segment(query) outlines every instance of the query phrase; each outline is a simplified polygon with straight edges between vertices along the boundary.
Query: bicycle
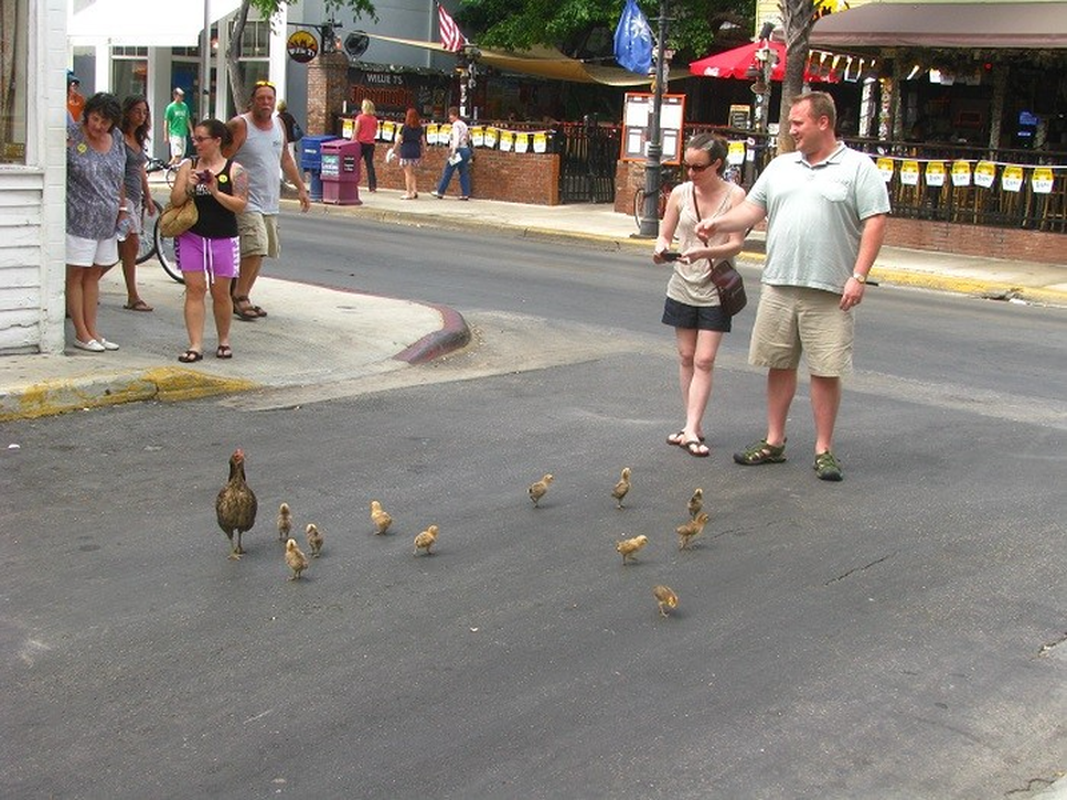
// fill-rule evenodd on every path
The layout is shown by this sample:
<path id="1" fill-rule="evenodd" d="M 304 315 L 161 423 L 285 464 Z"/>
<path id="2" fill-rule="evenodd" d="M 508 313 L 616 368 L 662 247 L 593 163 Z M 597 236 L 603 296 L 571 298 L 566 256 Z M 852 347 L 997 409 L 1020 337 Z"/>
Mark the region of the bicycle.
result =
<path id="1" fill-rule="evenodd" d="M 158 225 L 163 208 L 157 200 L 151 197 L 150 201 L 154 205 L 155 213 L 151 215 L 145 214 L 142 221 L 142 229 L 138 239 L 138 253 L 134 263 L 141 265 L 156 255 L 165 273 L 178 283 L 185 284 L 175 256 L 173 239 L 163 236 Z"/>
<path id="2" fill-rule="evenodd" d="M 662 221 L 667 206 L 667 202 L 673 189 L 678 183 L 678 174 L 676 166 L 663 165 L 661 169 L 661 176 L 657 207 L 657 217 Z M 646 194 L 644 188 L 639 188 L 634 194 L 633 215 L 636 226 L 640 231 L 642 218 L 644 215 L 644 205 Z"/>
<path id="3" fill-rule="evenodd" d="M 172 187 L 181 164 L 173 165 L 161 159 L 153 157 L 148 157 L 145 166 L 146 172 L 149 174 L 161 171 L 165 171 L 164 176 L 168 187 Z"/>

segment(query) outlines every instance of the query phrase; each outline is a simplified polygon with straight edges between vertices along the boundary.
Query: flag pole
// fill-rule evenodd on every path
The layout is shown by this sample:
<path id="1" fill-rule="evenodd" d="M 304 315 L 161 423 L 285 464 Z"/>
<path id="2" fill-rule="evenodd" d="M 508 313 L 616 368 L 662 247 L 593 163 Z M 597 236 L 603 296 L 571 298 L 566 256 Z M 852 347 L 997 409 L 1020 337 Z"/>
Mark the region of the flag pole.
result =
<path id="1" fill-rule="evenodd" d="M 638 236 L 642 238 L 657 238 L 659 234 L 659 195 L 662 179 L 662 153 L 661 114 L 665 73 L 665 51 L 667 28 L 668 0 L 660 0 L 660 12 L 658 20 L 658 39 L 656 43 L 656 59 L 655 82 L 650 133 L 646 156 L 645 179 L 645 194 Z"/>

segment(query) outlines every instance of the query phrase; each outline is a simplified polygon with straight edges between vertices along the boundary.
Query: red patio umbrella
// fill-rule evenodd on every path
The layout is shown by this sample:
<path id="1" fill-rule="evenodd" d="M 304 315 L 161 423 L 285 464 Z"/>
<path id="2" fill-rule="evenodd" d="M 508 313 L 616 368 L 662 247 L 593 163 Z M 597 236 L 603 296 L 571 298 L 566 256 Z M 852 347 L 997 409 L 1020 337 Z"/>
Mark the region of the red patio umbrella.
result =
<path id="1" fill-rule="evenodd" d="M 758 70 L 757 51 L 761 45 L 759 41 L 750 43 L 691 62 L 689 66 L 692 74 L 699 76 L 753 80 L 756 75 L 750 70 Z M 774 82 L 783 80 L 785 72 L 786 49 L 784 44 L 772 40 L 766 43 L 778 57 L 770 77 Z M 837 82 L 838 76 L 834 71 L 822 77 L 818 69 L 818 64 L 811 64 L 810 59 L 805 72 L 805 81 L 816 81 Z"/>

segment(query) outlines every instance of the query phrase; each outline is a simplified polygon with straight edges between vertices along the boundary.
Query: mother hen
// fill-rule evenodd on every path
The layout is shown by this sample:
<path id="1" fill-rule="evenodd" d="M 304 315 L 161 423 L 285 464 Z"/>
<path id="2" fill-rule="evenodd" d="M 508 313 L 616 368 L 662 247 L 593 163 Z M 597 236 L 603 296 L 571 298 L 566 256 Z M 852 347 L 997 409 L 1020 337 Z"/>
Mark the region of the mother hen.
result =
<path id="1" fill-rule="evenodd" d="M 253 527 L 257 510 L 257 498 L 246 482 L 243 452 L 239 447 L 229 459 L 229 479 L 217 496 L 216 503 L 217 520 L 220 527 L 230 540 L 231 546 L 230 559 L 238 560 L 244 552 L 241 543 L 242 534 Z M 237 535 L 236 547 L 233 547 L 233 538 L 235 531 Z"/>

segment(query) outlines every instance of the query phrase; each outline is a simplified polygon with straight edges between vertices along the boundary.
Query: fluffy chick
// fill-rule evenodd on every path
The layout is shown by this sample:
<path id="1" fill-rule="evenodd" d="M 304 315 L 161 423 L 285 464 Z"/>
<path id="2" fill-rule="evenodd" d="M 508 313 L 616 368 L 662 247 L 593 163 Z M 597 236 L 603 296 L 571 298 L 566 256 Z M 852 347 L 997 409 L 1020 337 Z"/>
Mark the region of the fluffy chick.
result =
<path id="1" fill-rule="evenodd" d="M 299 548 L 295 539 L 289 538 L 286 544 L 285 560 L 287 565 L 293 573 L 288 580 L 295 580 L 301 578 L 303 571 L 307 569 L 309 562 L 308 558 Z"/>
<path id="2" fill-rule="evenodd" d="M 421 532 L 415 537 L 414 542 L 415 549 L 414 554 L 418 555 L 420 549 L 425 551 L 426 555 L 432 555 L 432 547 L 436 542 L 439 530 L 437 525 L 430 525 L 427 529 Z"/>
<path id="3" fill-rule="evenodd" d="M 636 553 L 646 546 L 650 539 L 645 535 L 638 535 L 638 536 L 617 542 L 616 551 L 622 555 L 623 563 L 625 565 L 629 559 L 634 559 Z"/>
<path id="4" fill-rule="evenodd" d="M 317 528 L 316 524 L 309 523 L 306 528 L 306 537 L 312 557 L 317 558 L 321 555 L 321 550 L 324 542 L 324 538 Z"/>
<path id="5" fill-rule="evenodd" d="M 690 540 L 701 534 L 710 516 L 705 512 L 700 512 L 695 518 L 677 527 L 676 530 L 680 538 L 679 549 L 687 549 L 689 544 Z"/>
<path id="6" fill-rule="evenodd" d="M 287 503 L 283 502 L 280 505 L 277 520 L 277 525 L 279 536 L 279 540 L 284 542 L 289 540 L 292 526 L 292 516 L 290 508 Z"/>
<path id="7" fill-rule="evenodd" d="M 695 519 L 697 515 L 701 512 L 703 504 L 703 492 L 702 488 L 696 488 L 692 496 L 688 502 L 688 510 L 691 518 Z"/>
<path id="8" fill-rule="evenodd" d="M 535 507 L 537 507 L 540 500 L 547 493 L 549 486 L 554 479 L 553 474 L 545 474 L 540 480 L 535 482 L 529 486 L 528 493 Z"/>
<path id="9" fill-rule="evenodd" d="M 383 510 L 380 502 L 376 500 L 372 500 L 370 504 L 370 517 L 376 529 L 376 535 L 384 535 L 392 523 L 392 517 L 387 512 Z"/>
<path id="10" fill-rule="evenodd" d="M 665 609 L 675 609 L 678 605 L 678 596 L 670 587 L 663 585 L 656 585 L 653 589 L 653 593 L 656 599 L 659 609 L 660 616 L 667 617 L 670 613 Z"/>
<path id="11" fill-rule="evenodd" d="M 628 466 L 622 469 L 620 479 L 615 485 L 612 491 L 612 496 L 617 502 L 617 507 L 621 509 L 623 506 L 623 500 L 631 488 L 631 470 Z"/>

